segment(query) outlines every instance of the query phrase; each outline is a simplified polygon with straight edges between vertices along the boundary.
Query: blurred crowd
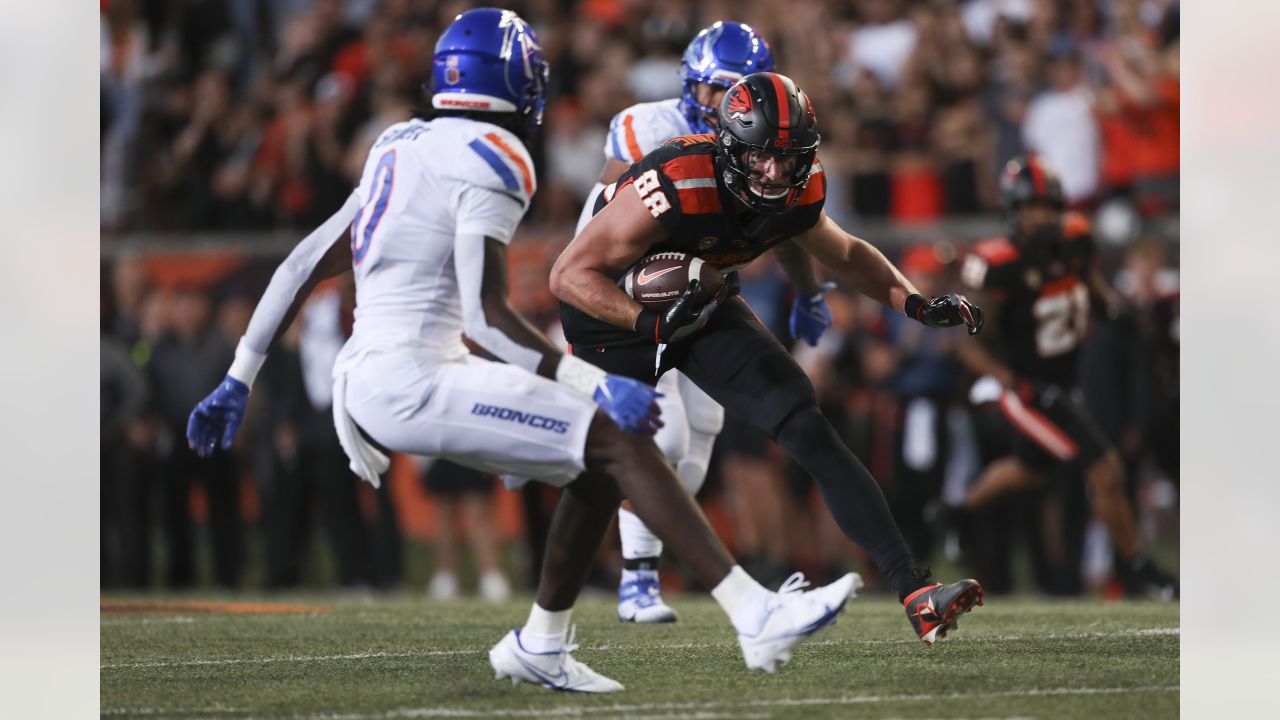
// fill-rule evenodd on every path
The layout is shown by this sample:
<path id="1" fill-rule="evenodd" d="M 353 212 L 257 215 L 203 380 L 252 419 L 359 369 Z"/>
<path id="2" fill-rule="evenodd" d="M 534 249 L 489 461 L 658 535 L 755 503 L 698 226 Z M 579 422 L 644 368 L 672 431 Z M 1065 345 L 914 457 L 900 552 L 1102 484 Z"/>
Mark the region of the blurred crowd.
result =
<path id="1" fill-rule="evenodd" d="M 1132 313 L 1094 327 L 1084 351 L 1083 386 L 1091 409 L 1125 457 L 1146 535 L 1176 540 L 1178 359 L 1177 246 L 1153 230 L 1178 210 L 1178 6 L 1170 0 L 971 0 L 738 1 L 535 0 L 506 3 L 534 24 L 552 67 L 545 129 L 532 144 L 540 191 L 512 250 L 512 288 L 518 308 L 554 334 L 557 307 L 546 289 L 547 272 L 601 167 L 608 120 L 632 102 L 677 96 L 679 55 L 694 32 L 720 18 L 750 22 L 769 40 L 780 67 L 811 95 L 819 120 L 831 215 L 855 231 L 862 218 L 905 224 L 997 211 L 996 170 L 1014 155 L 1034 149 L 1059 173 L 1073 206 L 1093 215 L 1103 236 L 1105 271 L 1130 302 Z M 190 587 L 206 579 L 225 589 L 246 586 L 246 558 L 260 556 L 265 588 L 293 588 L 316 574 L 307 564 L 322 555 L 341 586 L 391 588 L 404 584 L 408 538 L 431 546 L 431 594 L 451 598 L 474 580 L 480 594 L 496 600 L 535 576 L 555 490 L 530 484 L 505 516 L 496 513 L 498 481 L 447 464 L 411 465 L 376 491 L 350 474 L 332 428 L 329 368 L 352 322 L 353 288 L 340 282 L 322 288 L 272 353 L 255 389 L 247 423 L 230 451 L 201 462 L 185 448 L 188 411 L 220 380 L 278 256 L 173 270 L 170 257 L 104 253 L 102 284 L 102 581 L 104 588 Z M 337 209 L 358 178 L 368 146 L 383 127 L 416 114 L 436 36 L 469 3 L 392 0 L 102 0 L 102 221 L 104 247 L 120 234 L 224 232 L 243 241 L 266 229 L 309 230 Z M 1106 584 L 1111 559 L 1104 533 L 1091 525 L 1082 483 L 1067 475 L 1044 490 L 1020 494 L 960 523 L 952 511 L 984 464 L 1006 453 L 1010 430 L 997 410 L 969 402 L 970 377 L 952 354 L 963 333 L 932 331 L 840 290 L 828 297 L 837 322 L 816 348 L 794 343 L 786 331 L 792 293 L 780 269 L 767 256 L 743 271 L 743 295 L 810 372 L 825 412 L 880 483 L 909 542 L 924 561 L 965 563 L 996 593 L 1014 588 L 1016 557 L 1030 553 L 1037 588 L 1066 595 Z M 739 560 L 762 578 L 797 565 L 819 579 L 843 567 L 871 568 L 835 526 L 807 477 L 764 438 L 732 420 L 721 435 L 701 502 Z M 929 243 L 887 250 L 922 292 L 958 286 L 958 266 L 971 238 L 932 236 Z M 404 484 L 431 498 L 435 521 L 415 538 Z M 617 578 L 618 554 L 607 549 L 599 557 L 602 588 Z"/>
<path id="2" fill-rule="evenodd" d="M 1148 216 L 1177 209 L 1180 16 L 1174 0 L 710 0 L 532 0 L 505 3 L 534 24 L 552 68 L 544 132 L 532 145 L 541 181 L 530 222 L 571 223 L 599 173 L 608 120 L 633 102 L 677 97 L 680 53 L 697 30 L 723 18 L 749 22 L 769 40 L 779 67 L 811 95 L 823 135 L 821 155 L 831 187 L 828 211 L 841 222 L 864 216 L 916 221 L 994 209 L 996 168 L 1027 149 L 1038 151 L 1061 176 L 1069 199 L 1085 208 L 1119 196 Z M 471 3 L 424 0 L 101 0 L 102 227 L 109 232 L 309 228 L 336 208 L 358 179 L 368 147 L 382 129 L 417 112 L 438 32 Z"/>

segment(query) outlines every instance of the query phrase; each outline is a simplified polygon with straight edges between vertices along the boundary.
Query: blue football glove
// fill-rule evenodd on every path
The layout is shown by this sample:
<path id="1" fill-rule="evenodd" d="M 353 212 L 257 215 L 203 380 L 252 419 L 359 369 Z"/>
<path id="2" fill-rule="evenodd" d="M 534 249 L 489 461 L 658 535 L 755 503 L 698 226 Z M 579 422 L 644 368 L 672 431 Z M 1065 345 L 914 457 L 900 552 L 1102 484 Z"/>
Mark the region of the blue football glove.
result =
<path id="1" fill-rule="evenodd" d="M 826 282 L 819 286 L 818 291 L 810 296 L 797 296 L 793 305 L 790 317 L 790 332 L 793 338 L 802 339 L 812 346 L 816 346 L 824 331 L 831 326 L 833 321 L 831 312 L 824 298 L 825 294 L 836 288 L 836 282 Z"/>
<path id="2" fill-rule="evenodd" d="M 246 412 L 249 393 L 249 387 L 228 375 L 220 385 L 194 408 L 188 420 L 187 431 L 188 445 L 201 457 L 209 457 L 219 443 L 223 450 L 229 449 Z"/>
<path id="3" fill-rule="evenodd" d="M 662 396 L 653 387 L 641 382 L 621 376 L 608 374 L 596 389 L 592 398 L 601 409 L 608 416 L 624 431 L 653 435 L 663 424 L 659 418 L 660 412 L 656 399 Z"/>

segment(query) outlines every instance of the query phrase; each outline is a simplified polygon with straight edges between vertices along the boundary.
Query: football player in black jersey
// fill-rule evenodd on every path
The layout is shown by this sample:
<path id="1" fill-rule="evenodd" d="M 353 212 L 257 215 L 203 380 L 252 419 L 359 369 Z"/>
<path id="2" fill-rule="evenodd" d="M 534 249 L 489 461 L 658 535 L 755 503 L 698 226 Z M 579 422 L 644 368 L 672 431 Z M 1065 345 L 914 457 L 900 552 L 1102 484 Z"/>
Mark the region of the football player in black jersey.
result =
<path id="1" fill-rule="evenodd" d="M 1116 316 L 1121 300 L 1101 274 L 1088 223 L 1080 214 L 1065 212 L 1065 201 L 1058 178 L 1035 155 L 1010 161 L 1002 177 L 1002 194 L 1011 230 L 1009 238 L 995 238 L 979 243 L 962 268 L 962 280 L 979 296 L 991 324 L 984 343 L 965 343 L 959 356 L 975 373 L 992 377 L 1001 385 L 998 404 L 1014 430 L 1012 454 L 989 465 L 969 492 L 964 505 L 969 511 L 982 507 L 1006 491 L 1046 485 L 1049 471 L 1060 463 L 1077 463 L 1084 472 L 1094 511 L 1104 524 L 1122 561 L 1121 573 L 1130 594 L 1172 598 L 1179 592 L 1176 580 L 1157 569 L 1145 555 L 1131 503 L 1126 494 L 1122 460 L 1085 408 L 1077 384 L 1080 347 L 1088 330 L 1091 306 L 1107 316 Z"/>
<path id="2" fill-rule="evenodd" d="M 814 477 L 835 519 L 847 536 L 864 547 L 898 593 L 918 635 L 929 645 L 955 627 L 957 617 L 982 601 L 982 587 L 973 579 L 942 585 L 920 570 L 892 517 L 878 485 L 819 411 L 811 381 L 735 292 L 737 269 L 771 249 L 793 254 L 810 253 L 867 296 L 933 327 L 964 325 L 975 335 L 983 325 L 981 311 L 957 293 L 926 300 L 871 244 L 844 232 L 823 211 L 826 183 L 816 153 L 821 138 L 809 98 L 787 77 L 770 72 L 744 76 L 721 100 L 716 133 L 675 138 L 630 167 L 598 200 L 595 216 L 557 260 L 551 274 L 551 289 L 562 301 L 561 320 L 574 354 L 607 370 L 652 383 L 667 369 L 678 368 L 729 412 L 766 433 Z M 668 309 L 661 312 L 643 308 L 620 289 L 616 281 L 641 257 L 658 251 L 678 251 L 699 257 L 729 274 L 715 298 L 702 304 L 696 282 Z"/>

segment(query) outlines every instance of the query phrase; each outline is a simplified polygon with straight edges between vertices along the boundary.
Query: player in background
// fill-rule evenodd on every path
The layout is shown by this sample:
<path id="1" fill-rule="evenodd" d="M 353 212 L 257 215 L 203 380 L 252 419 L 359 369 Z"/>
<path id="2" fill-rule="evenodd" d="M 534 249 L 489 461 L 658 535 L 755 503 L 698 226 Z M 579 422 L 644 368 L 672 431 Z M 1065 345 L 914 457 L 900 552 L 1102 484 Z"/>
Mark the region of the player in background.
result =
<path id="1" fill-rule="evenodd" d="M 722 98 L 715 133 L 674 138 L 630 167 L 600 194 L 593 218 L 558 258 L 551 273 L 551 289 L 561 300 L 561 322 L 575 354 L 612 373 L 655 384 L 666 371 L 677 368 L 728 411 L 767 434 L 814 477 L 842 531 L 867 551 L 897 592 L 918 635 L 929 645 L 955 626 L 957 616 L 982 600 L 982 589 L 974 579 L 943 585 L 917 567 L 877 484 L 819 411 L 813 387 L 802 369 L 735 293 L 735 271 L 771 249 L 811 254 L 869 297 L 935 328 L 965 324 L 973 334 L 981 330 L 981 311 L 955 293 L 926 300 L 872 245 L 843 231 L 823 211 L 826 182 L 815 154 L 820 140 L 815 114 L 807 96 L 786 76 L 764 71 L 743 77 Z M 668 310 L 645 309 L 616 285 L 627 268 L 649 253 L 675 251 L 695 256 L 728 274 L 716 296 L 704 301 L 696 279 Z"/>
<path id="2" fill-rule="evenodd" d="M 774 61 L 766 40 L 748 25 L 724 20 L 700 31 L 685 49 L 680 69 L 683 91 L 679 98 L 636 104 L 617 114 L 611 122 L 604 150 L 606 162 L 581 214 L 575 235 L 583 230 L 592 217 L 598 195 L 632 165 L 673 137 L 714 132 L 719 102 L 729 87 L 748 74 L 774 70 Z M 663 375 L 657 386 L 664 424 L 654 439 L 674 466 L 684 488 L 695 496 L 705 481 L 716 437 L 723 428 L 724 409 L 678 370 Z M 678 614 L 660 596 L 659 560 L 663 549 L 661 540 L 638 518 L 625 500 L 619 511 L 619 527 L 624 564 L 620 585 L 617 613 L 620 620 L 641 623 L 675 622 Z M 832 320 L 823 295 L 834 285 L 819 286 L 807 257 L 793 253 L 779 256 L 798 293 L 791 314 L 791 334 L 814 346 Z"/>
<path id="3" fill-rule="evenodd" d="M 1123 302 L 1101 273 L 1088 221 L 1079 213 L 1065 212 L 1065 199 L 1058 179 L 1036 155 L 1009 161 L 1002 177 L 1002 196 L 1009 222 L 1009 238 L 992 238 L 977 244 L 962 266 L 962 280 L 979 295 L 993 329 L 987 332 L 988 343 L 964 343 L 958 355 L 972 371 L 998 381 L 998 405 L 1015 430 L 1012 455 L 988 465 L 968 493 L 963 508 L 976 511 L 1005 492 L 1044 485 L 1053 467 L 1070 462 L 1083 469 L 1094 512 L 1105 525 L 1122 563 L 1120 574 L 1129 593 L 1171 599 L 1178 594 L 1178 581 L 1159 570 L 1145 554 L 1132 506 L 1125 491 L 1124 469 L 1119 453 L 1105 437 L 1086 408 L 1077 383 L 1080 348 L 1088 331 L 1091 308 L 1114 318 Z"/>
<path id="4" fill-rule="evenodd" d="M 540 124 L 547 67 L 533 30 L 512 11 L 484 8 L 462 13 L 443 34 L 433 56 L 433 117 L 395 124 L 382 133 L 370 151 L 359 186 L 338 213 L 300 243 L 275 273 L 250 322 L 225 381 L 191 413 L 188 442 L 202 456 L 230 446 L 245 411 L 250 387 L 272 341 L 281 334 L 318 280 L 355 268 L 357 306 L 353 331 L 334 365 L 333 411 L 339 437 L 356 473 L 376 486 L 392 451 L 445 458 L 487 473 L 528 475 L 565 487 L 552 522 L 535 604 L 524 627 L 509 632 L 488 654 L 496 675 L 575 692 L 615 692 L 623 687 L 573 659 L 569 615 L 604 534 L 624 494 L 706 586 L 730 616 L 749 667 L 771 671 L 790 658 L 792 646 L 833 620 L 860 581 L 855 573 L 808 593 L 800 576 L 778 593 L 767 591 L 736 566 L 649 437 L 660 424 L 653 388 L 564 355 L 508 304 L 506 249 L 536 187 L 533 165 L 521 138 Z M 505 364 L 470 355 L 462 341 L 465 335 Z"/>

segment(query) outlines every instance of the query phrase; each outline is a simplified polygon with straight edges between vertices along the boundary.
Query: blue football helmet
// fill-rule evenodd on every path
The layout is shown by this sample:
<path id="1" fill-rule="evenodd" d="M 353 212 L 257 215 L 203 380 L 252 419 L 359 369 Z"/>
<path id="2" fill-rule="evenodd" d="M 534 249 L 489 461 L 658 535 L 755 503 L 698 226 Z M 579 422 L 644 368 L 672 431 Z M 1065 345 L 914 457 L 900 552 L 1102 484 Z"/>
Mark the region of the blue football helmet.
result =
<path id="1" fill-rule="evenodd" d="M 717 108 L 703 105 L 697 101 L 695 90 L 697 83 L 704 83 L 728 89 L 746 75 L 758 72 L 771 72 L 774 68 L 773 56 L 764 38 L 745 23 L 720 21 L 699 32 L 686 48 L 681 63 L 680 74 L 683 84 L 681 108 L 695 133 L 708 133 L 714 130 L 707 118 L 717 118 Z"/>
<path id="2" fill-rule="evenodd" d="M 501 113 L 514 113 L 525 119 L 524 129 L 531 131 L 541 124 L 549 68 L 535 33 L 529 25 L 513 11 L 490 8 L 476 8 L 460 14 L 441 36 L 436 44 L 433 61 L 432 105 L 435 109 Z"/>

